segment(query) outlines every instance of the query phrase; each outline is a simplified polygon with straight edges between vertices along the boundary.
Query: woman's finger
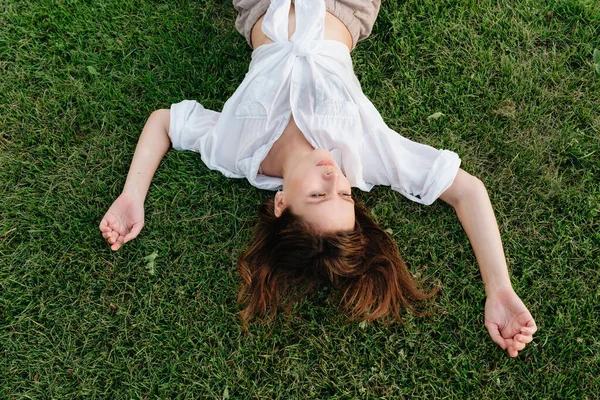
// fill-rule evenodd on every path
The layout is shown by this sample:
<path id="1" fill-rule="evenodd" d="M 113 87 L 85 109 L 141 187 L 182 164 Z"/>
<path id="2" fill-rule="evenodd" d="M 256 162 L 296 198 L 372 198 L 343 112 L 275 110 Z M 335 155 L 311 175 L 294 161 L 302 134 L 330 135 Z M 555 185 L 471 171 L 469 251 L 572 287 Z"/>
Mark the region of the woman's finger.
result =
<path id="1" fill-rule="evenodd" d="M 529 319 L 531 320 L 527 321 L 526 326 L 521 328 L 521 334 L 526 335 L 532 335 L 537 331 L 537 327 L 534 320 L 533 319 Z"/>
<path id="2" fill-rule="evenodd" d="M 512 346 L 511 346 L 514 350 L 519 351 L 523 350 L 525 348 L 526 344 L 522 342 L 518 341 L 513 341 Z"/>
<path id="3" fill-rule="evenodd" d="M 532 342 L 534 336 L 530 335 L 517 334 L 514 339 L 517 341 L 524 343 L 528 343 Z"/>
<path id="4" fill-rule="evenodd" d="M 501 335 L 499 331 L 498 326 L 492 323 L 490 323 L 486 322 L 485 325 L 492 340 L 497 344 L 503 349 L 507 349 L 507 345 L 506 341 Z"/>
<path id="5" fill-rule="evenodd" d="M 123 243 L 126 243 L 131 240 L 135 238 L 140 232 L 143 227 L 143 223 L 137 223 L 132 226 L 131 230 L 128 234 L 124 236 L 123 241 Z"/>
<path id="6" fill-rule="evenodd" d="M 110 237 L 108 239 L 109 243 L 113 244 L 116 243 L 119 236 L 119 233 L 115 231 L 113 231 L 110 233 Z"/>

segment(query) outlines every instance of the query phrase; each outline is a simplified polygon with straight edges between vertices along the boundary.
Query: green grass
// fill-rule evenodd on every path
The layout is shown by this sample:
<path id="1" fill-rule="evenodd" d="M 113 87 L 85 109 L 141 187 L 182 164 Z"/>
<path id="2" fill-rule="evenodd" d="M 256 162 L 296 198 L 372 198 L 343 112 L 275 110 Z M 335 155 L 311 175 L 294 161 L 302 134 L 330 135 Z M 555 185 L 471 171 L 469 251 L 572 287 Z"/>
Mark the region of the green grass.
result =
<path id="1" fill-rule="evenodd" d="M 414 275 L 442 284 L 433 315 L 421 319 L 408 315 L 405 326 L 345 324 L 325 294 L 297 306 L 289 320 L 282 318 L 272 326 L 256 326 L 245 336 L 236 315 L 237 259 L 251 238 L 256 206 L 269 194 L 255 189 L 242 180 L 229 180 L 205 167 L 196 153 L 169 152 L 154 179 L 146 205 L 146 226 L 139 238 L 114 254 L 102 239 L 96 225 L 121 189 L 139 132 L 150 112 L 186 98 L 200 101 L 208 108 L 219 110 L 244 77 L 251 51 L 234 27 L 235 13 L 229 2 L 124 0 L 113 2 L 2 0 L 0 4 L 0 398 L 321 398 L 597 398 L 600 386 L 600 75 L 595 72 L 594 49 L 600 49 L 600 4 L 593 0 L 385 1 L 372 36 L 353 52 L 354 65 L 363 87 L 391 127 L 408 137 L 460 153 L 464 168 L 486 182 L 497 214 L 515 288 L 530 309 L 540 327 L 534 343 L 512 360 L 490 340 L 483 326 L 484 291 L 470 246 L 452 210 L 439 202 L 430 207 L 415 205 L 385 187 L 357 195 L 393 233 Z M 155 271 L 146 268 L 145 256 L 157 253 Z M 437 111 L 445 115 L 435 121 L 426 118 Z"/>

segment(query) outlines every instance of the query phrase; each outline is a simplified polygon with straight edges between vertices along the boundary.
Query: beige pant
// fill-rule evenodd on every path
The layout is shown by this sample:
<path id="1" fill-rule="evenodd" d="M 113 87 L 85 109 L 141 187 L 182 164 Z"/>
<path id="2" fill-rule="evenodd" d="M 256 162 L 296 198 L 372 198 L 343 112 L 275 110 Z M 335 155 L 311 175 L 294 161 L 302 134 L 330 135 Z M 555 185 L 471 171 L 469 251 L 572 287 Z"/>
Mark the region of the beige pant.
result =
<path id="1" fill-rule="evenodd" d="M 325 0 L 327 10 L 341 21 L 348 29 L 353 39 L 353 47 L 355 47 L 358 41 L 366 39 L 370 34 L 380 8 L 381 0 Z M 236 28 L 246 39 L 251 47 L 251 32 L 253 27 L 257 21 L 267 10 L 270 4 L 270 0 L 233 0 L 233 4 L 238 13 L 236 21 Z"/>

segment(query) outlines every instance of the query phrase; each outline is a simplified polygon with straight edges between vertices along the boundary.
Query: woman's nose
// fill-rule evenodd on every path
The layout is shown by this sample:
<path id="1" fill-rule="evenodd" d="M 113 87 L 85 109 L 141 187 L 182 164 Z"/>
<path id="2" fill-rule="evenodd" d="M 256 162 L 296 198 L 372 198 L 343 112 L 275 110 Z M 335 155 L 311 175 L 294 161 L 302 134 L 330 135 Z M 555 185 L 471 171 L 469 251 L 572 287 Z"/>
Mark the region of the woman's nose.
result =
<path id="1" fill-rule="evenodd" d="M 335 178 L 337 177 L 337 173 L 334 167 L 331 167 L 326 170 L 323 175 L 325 179 L 329 180 L 330 179 Z"/>

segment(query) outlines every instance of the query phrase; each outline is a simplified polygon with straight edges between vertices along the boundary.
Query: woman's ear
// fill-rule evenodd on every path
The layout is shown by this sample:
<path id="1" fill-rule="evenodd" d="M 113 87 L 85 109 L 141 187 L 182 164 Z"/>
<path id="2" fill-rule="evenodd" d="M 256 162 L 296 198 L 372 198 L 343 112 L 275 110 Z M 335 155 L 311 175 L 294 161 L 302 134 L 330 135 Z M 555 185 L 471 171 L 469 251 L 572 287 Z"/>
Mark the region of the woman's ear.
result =
<path id="1" fill-rule="evenodd" d="M 282 214 L 286 207 L 284 199 L 284 196 L 282 191 L 277 191 L 277 192 L 274 199 L 274 213 L 277 218 L 279 218 Z"/>

